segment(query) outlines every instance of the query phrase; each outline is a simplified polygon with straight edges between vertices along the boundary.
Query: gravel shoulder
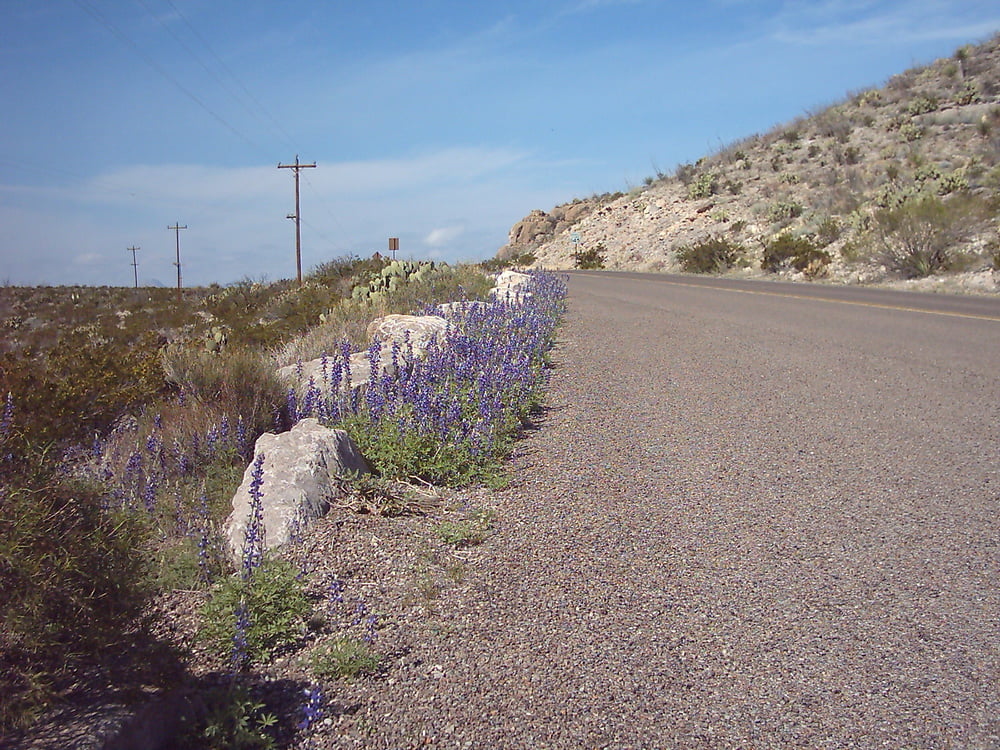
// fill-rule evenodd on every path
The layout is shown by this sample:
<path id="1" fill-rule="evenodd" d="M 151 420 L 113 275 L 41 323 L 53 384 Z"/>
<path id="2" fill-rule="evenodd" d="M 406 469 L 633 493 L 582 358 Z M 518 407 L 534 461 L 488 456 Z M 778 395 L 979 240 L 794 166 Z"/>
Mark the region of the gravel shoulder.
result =
<path id="1" fill-rule="evenodd" d="M 845 747 L 1000 747 L 1000 571 L 997 512 L 1000 501 L 997 324 L 831 305 L 574 277 L 546 411 L 519 447 L 509 489 L 451 500 L 495 511 L 497 530 L 484 544 L 461 553 L 462 574 L 402 607 L 398 592 L 419 590 L 419 564 L 396 578 L 376 571 L 369 582 L 372 606 L 385 614 L 381 645 L 392 651 L 385 676 L 332 686 L 331 695 L 345 710 L 310 739 L 314 747 L 656 748 Z M 407 523 L 379 521 L 369 544 L 404 532 Z M 426 552 L 424 572 L 448 567 L 440 549 Z M 414 539 L 426 539 L 430 521 L 419 518 L 413 528 Z"/>

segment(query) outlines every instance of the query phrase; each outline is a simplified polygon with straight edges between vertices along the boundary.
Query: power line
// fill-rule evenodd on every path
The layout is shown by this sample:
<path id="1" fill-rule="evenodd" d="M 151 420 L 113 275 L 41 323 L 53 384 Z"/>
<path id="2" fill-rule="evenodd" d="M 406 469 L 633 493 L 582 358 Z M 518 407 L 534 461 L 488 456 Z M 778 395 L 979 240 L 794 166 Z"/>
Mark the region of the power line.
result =
<path id="1" fill-rule="evenodd" d="M 138 44 L 97 9 L 91 6 L 84 0 L 74 0 L 78 5 L 113 34 L 130 47 L 135 54 L 196 104 L 243 141 L 254 148 L 259 148 L 256 144 L 217 113 L 191 91 L 182 84 L 160 65 L 142 51 Z"/>
<path id="2" fill-rule="evenodd" d="M 175 4 L 172 0 L 164 0 L 174 12 L 201 43 L 223 71 L 239 86 L 250 101 L 262 113 L 275 129 L 276 133 L 284 139 L 287 145 L 294 148 L 294 144 L 291 137 L 267 108 L 260 102 L 243 82 L 221 58 L 215 52 L 209 43 L 197 30 Z M 244 104 L 247 110 L 253 114 L 252 110 Z"/>

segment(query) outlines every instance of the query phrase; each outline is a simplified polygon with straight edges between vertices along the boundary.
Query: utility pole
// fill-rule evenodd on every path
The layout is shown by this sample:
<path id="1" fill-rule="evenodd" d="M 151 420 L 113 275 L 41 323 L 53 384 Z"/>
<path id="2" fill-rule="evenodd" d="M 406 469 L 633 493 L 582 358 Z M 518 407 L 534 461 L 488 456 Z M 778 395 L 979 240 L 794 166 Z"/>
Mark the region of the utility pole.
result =
<path id="1" fill-rule="evenodd" d="M 300 164 L 298 155 L 296 155 L 294 164 L 283 164 L 279 163 L 278 168 L 288 168 L 293 170 L 295 190 L 295 212 L 286 218 L 294 218 L 296 231 L 296 257 L 297 279 L 299 285 L 302 286 L 301 255 L 300 210 L 300 206 L 299 171 L 304 168 L 315 168 L 317 163 L 305 164 Z"/>
<path id="2" fill-rule="evenodd" d="M 131 264 L 134 268 L 135 284 L 135 288 L 138 289 L 137 264 L 136 255 L 136 251 L 142 248 L 134 246 L 127 248 L 127 251 L 131 251 L 133 260 Z"/>
<path id="3" fill-rule="evenodd" d="M 179 249 L 179 230 L 185 230 L 189 227 L 179 225 L 179 222 L 175 222 L 175 226 L 168 226 L 167 229 L 176 231 L 175 232 L 176 262 L 174 264 L 177 268 L 177 301 L 181 303 L 182 285 L 182 279 L 180 258 Z"/>

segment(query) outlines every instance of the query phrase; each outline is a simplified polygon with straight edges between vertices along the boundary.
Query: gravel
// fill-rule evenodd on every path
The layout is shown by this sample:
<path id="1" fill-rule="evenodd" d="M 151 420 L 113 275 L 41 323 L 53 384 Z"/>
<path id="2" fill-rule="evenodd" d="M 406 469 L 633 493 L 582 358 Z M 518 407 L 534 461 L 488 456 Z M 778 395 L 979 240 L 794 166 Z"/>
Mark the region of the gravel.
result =
<path id="1" fill-rule="evenodd" d="M 346 628 L 359 601 L 380 617 L 375 648 L 384 655 L 380 674 L 324 683 L 327 716 L 283 745 L 298 748 L 1000 748 L 1000 506 L 998 323 L 754 295 L 574 276 L 546 406 L 517 448 L 507 489 L 443 492 L 426 515 L 387 519 L 338 510 L 312 527 L 296 553 L 316 590 L 333 577 L 344 582 L 344 600 L 312 637 L 317 641 Z M 441 520 L 463 518 L 476 510 L 493 511 L 494 530 L 482 545 L 453 549 L 435 533 Z M 308 646 L 275 662 L 267 671 L 275 690 L 293 697 L 309 685 Z"/>

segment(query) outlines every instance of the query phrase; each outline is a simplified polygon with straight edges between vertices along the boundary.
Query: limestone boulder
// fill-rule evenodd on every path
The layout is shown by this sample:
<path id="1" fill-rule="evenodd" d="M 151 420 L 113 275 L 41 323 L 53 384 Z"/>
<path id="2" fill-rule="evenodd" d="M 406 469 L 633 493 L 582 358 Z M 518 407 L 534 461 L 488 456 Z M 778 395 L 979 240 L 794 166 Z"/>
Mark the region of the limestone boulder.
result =
<path id="1" fill-rule="evenodd" d="M 405 342 L 408 336 L 415 357 L 422 357 L 433 340 L 443 341 L 447 328 L 447 321 L 444 317 L 431 315 L 425 316 L 391 314 L 376 319 L 369 324 L 367 333 L 371 340 L 383 344 L 383 350 L 390 349 L 394 343 L 399 345 L 400 352 L 405 354 Z"/>
<path id="2" fill-rule="evenodd" d="M 339 357 L 326 357 L 325 366 L 323 357 L 298 364 L 286 366 L 277 370 L 278 377 L 291 388 L 295 389 L 297 397 L 304 398 L 311 383 L 323 396 L 336 395 L 330 393 L 333 368 L 338 367 L 343 368 L 343 359 Z M 350 354 L 348 359 L 349 379 L 343 377 L 343 370 L 339 382 L 340 395 L 345 395 L 351 390 L 362 387 L 369 381 L 371 373 L 371 364 L 367 351 Z M 390 372 L 394 374 L 391 352 L 391 348 L 380 347 L 378 364 L 379 373 Z"/>
<path id="3" fill-rule="evenodd" d="M 530 298 L 533 279 L 531 275 L 506 269 L 498 275 L 494 287 L 490 292 L 492 298 L 502 301 L 509 301 L 515 304 L 520 304 Z"/>
<path id="4" fill-rule="evenodd" d="M 443 317 L 449 321 L 462 320 L 468 317 L 470 314 L 484 310 L 489 304 L 476 300 L 466 300 L 462 301 L 443 303 L 437 306 Z"/>
<path id="5" fill-rule="evenodd" d="M 253 461 L 245 471 L 242 483 L 232 500 L 233 510 L 226 524 L 227 539 L 235 559 L 239 561 L 243 553 L 246 531 L 251 515 L 251 487 L 256 458 L 263 454 L 263 481 L 260 489 L 266 549 L 273 549 L 289 542 L 296 529 L 302 528 L 328 511 L 333 500 L 343 495 L 342 484 L 344 480 L 371 471 L 357 447 L 345 431 L 324 427 L 314 418 L 300 420 L 289 432 L 279 434 L 265 433 L 256 441 Z"/>

